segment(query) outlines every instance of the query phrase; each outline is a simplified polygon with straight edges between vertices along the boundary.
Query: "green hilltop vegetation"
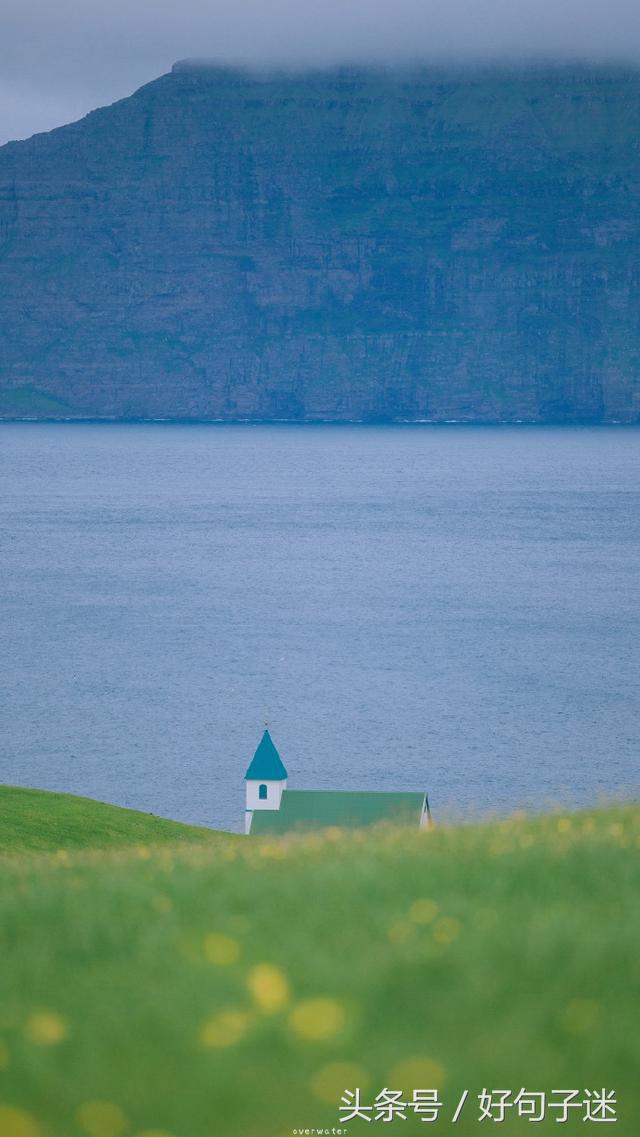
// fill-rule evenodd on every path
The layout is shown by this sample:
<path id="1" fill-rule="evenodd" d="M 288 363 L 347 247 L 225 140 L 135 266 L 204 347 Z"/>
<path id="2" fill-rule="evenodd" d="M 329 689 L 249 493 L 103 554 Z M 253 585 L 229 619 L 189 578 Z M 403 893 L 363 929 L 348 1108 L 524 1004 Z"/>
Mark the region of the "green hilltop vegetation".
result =
<path id="1" fill-rule="evenodd" d="M 634 805 L 421 831 L 399 828 L 248 839 L 197 830 L 78 799 L 7 788 L 1 791 L 0 924 L 0 1128 L 1 1137 L 281 1137 L 305 1130 L 340 1128 L 337 1102 L 344 1089 L 360 1087 L 366 1104 L 382 1089 L 438 1088 L 444 1106 L 433 1130 L 410 1112 L 405 1120 L 348 1123 L 348 1134 L 479 1133 L 477 1096 L 483 1088 L 521 1090 L 614 1089 L 619 1103 L 615 1137 L 636 1137 L 640 1131 L 637 1016 L 640 979 L 640 809 Z M 511 1109 L 499 1133 L 558 1132 L 555 1112 L 533 1129 Z M 585 1134 L 595 1131 L 576 1110 L 565 1128 Z M 469 1100 L 455 1128 L 451 1117 L 464 1088 Z"/>
<path id="2" fill-rule="evenodd" d="M 149 842 L 156 844 L 171 842 L 230 839 L 229 835 L 168 820 L 147 814 L 72 795 L 10 786 L 0 786 L 0 855 L 36 852 L 107 848 Z"/>

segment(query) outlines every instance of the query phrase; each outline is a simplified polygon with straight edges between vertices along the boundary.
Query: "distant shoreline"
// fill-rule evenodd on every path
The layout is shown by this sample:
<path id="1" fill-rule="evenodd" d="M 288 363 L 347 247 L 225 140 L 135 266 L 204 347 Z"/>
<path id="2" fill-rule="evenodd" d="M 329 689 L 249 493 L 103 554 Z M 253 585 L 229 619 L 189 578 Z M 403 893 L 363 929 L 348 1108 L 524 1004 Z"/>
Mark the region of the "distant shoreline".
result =
<path id="1" fill-rule="evenodd" d="M 332 427 L 448 427 L 452 426 L 473 428 L 496 427 L 545 427 L 640 428 L 640 421 L 573 419 L 526 420 L 410 419 L 395 420 L 383 419 L 313 419 L 303 420 L 274 418 L 270 419 L 249 418 L 239 419 L 168 417 L 118 417 L 114 416 L 94 417 L 36 417 L 32 416 L 14 417 L 0 417 L 0 426 L 11 425 L 126 425 L 162 425 L 235 427 L 252 426 L 281 426 L 302 428 L 323 426 Z"/>

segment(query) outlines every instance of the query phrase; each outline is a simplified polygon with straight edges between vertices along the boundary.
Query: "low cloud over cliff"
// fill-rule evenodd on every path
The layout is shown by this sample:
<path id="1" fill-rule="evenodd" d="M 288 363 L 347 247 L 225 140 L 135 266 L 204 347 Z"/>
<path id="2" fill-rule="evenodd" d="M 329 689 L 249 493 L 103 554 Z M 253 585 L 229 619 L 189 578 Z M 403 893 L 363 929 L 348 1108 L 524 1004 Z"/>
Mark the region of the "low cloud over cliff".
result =
<path id="1" fill-rule="evenodd" d="M 109 3 L 87 0 L 80 6 L 76 0 L 4 0 L 0 48 L 0 141 L 47 129 L 79 116 L 97 105 L 115 100 L 168 69 L 175 58 L 206 55 L 222 62 L 300 66 L 356 61 L 443 59 L 580 58 L 640 62 L 640 9 L 636 0 L 468 0 L 270 0 L 122 0 Z"/>

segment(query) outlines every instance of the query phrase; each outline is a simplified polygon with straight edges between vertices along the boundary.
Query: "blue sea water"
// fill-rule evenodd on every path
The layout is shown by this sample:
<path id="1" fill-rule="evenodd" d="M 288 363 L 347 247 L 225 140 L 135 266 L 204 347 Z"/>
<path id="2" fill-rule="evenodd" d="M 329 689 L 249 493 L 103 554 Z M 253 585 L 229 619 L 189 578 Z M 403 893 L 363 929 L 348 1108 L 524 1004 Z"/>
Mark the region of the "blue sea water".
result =
<path id="1" fill-rule="evenodd" d="M 244 773 L 267 716 L 295 788 L 428 789 L 435 818 L 589 803 L 637 790 L 640 731 L 640 429 L 628 428 L 4 424 L 0 429 L 0 511 L 2 722 L 0 781 L 77 793 L 192 822 L 238 830 L 242 823 Z"/>

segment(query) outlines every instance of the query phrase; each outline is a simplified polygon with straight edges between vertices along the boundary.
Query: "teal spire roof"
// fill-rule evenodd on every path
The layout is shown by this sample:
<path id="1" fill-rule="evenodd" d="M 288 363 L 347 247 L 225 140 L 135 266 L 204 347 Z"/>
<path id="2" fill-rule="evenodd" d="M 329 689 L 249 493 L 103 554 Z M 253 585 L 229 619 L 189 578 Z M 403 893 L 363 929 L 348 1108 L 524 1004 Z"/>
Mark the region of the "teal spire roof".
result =
<path id="1" fill-rule="evenodd" d="M 265 730 L 257 749 L 245 775 L 245 780 L 286 780 L 288 775 L 277 750 L 272 740 L 268 730 Z"/>

